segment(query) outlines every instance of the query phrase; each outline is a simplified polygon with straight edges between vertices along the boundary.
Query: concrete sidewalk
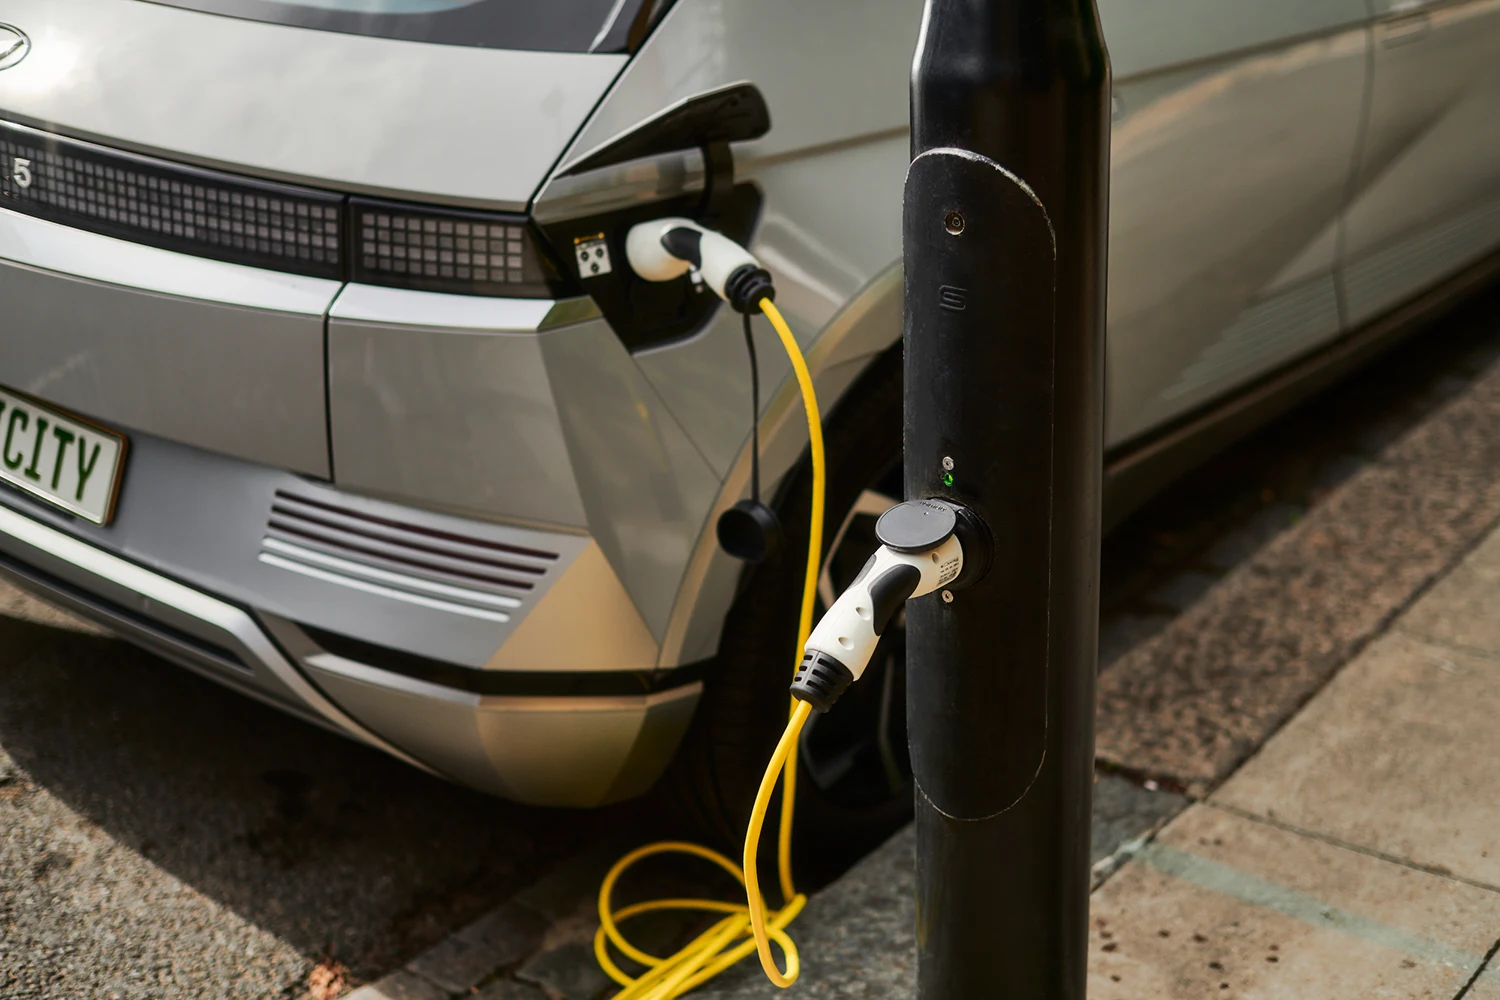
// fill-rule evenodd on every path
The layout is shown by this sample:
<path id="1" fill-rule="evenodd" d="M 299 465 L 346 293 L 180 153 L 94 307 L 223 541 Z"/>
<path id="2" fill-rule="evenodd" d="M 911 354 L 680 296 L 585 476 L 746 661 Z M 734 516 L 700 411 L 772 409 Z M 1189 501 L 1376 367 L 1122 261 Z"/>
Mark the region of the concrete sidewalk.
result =
<path id="1" fill-rule="evenodd" d="M 1094 897 L 1091 996 L 1107 1000 L 1153 997 L 1252 996 L 1500 998 L 1500 968 L 1493 960 L 1500 937 L 1500 608 L 1500 534 L 1492 534 L 1468 559 L 1397 620 L 1229 781 L 1173 822 Z"/>
<path id="2" fill-rule="evenodd" d="M 1500 772 L 1500 532 L 1492 531 L 1452 570 L 1439 571 L 1454 541 L 1495 518 L 1493 373 L 1468 396 L 1391 447 L 1380 468 L 1370 470 L 1230 587 L 1204 613 L 1239 626 L 1219 664 L 1212 649 L 1175 642 L 1157 664 L 1190 664 L 1179 677 L 1164 669 L 1158 682 L 1193 696 L 1152 698 L 1165 735 L 1171 714 L 1196 723 L 1197 746 L 1167 740 L 1115 739 L 1113 751 L 1148 771 L 1167 768 L 1191 789 L 1214 789 L 1166 828 L 1094 896 L 1090 997 L 1108 1000 L 1156 997 L 1500 997 Z M 1344 659 L 1348 663 L 1244 765 L 1216 785 L 1277 723 L 1291 696 L 1316 684 Z M 1275 571 L 1318 549 L 1328 554 L 1315 574 Z M 1130 710 L 1121 693 L 1140 681 L 1108 678 L 1115 711 Z M 1256 699 L 1256 684 L 1288 692 L 1276 699 Z M 1237 703 L 1246 724 L 1206 724 L 1204 718 L 1233 719 Z M 1202 683 L 1215 668 L 1229 683 Z M 1183 616 L 1179 641 L 1196 623 Z M 1403 609 L 1400 594 L 1422 595 Z"/>

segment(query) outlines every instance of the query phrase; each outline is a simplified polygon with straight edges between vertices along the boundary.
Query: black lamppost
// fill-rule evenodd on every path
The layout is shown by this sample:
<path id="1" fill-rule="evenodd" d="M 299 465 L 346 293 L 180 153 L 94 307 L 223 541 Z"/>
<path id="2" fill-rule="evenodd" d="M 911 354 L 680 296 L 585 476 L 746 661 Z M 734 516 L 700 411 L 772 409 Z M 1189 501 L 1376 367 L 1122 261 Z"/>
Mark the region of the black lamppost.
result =
<path id="1" fill-rule="evenodd" d="M 978 513 L 994 539 L 993 563 L 984 579 L 940 600 L 913 601 L 908 608 L 908 723 L 917 790 L 919 996 L 925 1000 L 967 1000 L 984 997 L 1080 1000 L 1085 994 L 1101 494 L 1110 73 L 1094 0 L 927 0 L 912 81 L 912 163 L 905 192 L 905 490 L 908 498 L 941 497 Z"/>

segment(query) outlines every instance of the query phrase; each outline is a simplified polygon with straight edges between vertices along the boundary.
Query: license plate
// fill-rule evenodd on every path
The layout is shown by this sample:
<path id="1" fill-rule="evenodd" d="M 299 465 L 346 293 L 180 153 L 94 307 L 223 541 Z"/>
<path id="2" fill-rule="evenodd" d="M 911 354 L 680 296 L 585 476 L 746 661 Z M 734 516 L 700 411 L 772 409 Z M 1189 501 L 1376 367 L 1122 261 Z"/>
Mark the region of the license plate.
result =
<path id="1" fill-rule="evenodd" d="M 129 440 L 122 435 L 0 387 L 0 479 L 66 510 L 101 525 L 111 521 Z"/>

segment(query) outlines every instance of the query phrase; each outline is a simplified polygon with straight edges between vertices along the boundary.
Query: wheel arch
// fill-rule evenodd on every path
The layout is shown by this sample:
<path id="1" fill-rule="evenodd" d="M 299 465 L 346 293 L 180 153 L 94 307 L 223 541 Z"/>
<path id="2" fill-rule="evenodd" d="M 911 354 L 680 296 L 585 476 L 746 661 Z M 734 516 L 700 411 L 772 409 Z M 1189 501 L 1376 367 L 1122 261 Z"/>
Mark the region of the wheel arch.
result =
<path id="1" fill-rule="evenodd" d="M 748 494 L 751 463 L 750 438 L 748 433 L 723 481 L 686 561 L 662 644 L 659 665 L 665 668 L 710 658 L 716 653 L 725 617 L 738 593 L 744 566 L 718 548 L 715 529 L 720 513 Z M 902 332 L 902 270 L 896 261 L 877 273 L 804 348 L 825 423 L 833 418 L 839 405 L 882 358 L 899 349 Z M 791 373 L 770 389 L 760 420 L 763 489 L 771 496 L 807 454 L 808 436 L 799 389 Z"/>

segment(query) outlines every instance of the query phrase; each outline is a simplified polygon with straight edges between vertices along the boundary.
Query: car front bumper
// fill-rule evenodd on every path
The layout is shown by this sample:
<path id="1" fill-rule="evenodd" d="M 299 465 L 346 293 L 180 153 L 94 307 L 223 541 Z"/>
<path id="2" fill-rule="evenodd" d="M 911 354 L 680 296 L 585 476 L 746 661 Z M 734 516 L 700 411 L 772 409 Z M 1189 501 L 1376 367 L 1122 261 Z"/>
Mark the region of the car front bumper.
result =
<path id="1" fill-rule="evenodd" d="M 459 519 L 358 496 L 285 472 L 134 433 L 127 482 L 115 523 L 107 528 L 84 524 L 9 490 L 0 491 L 0 575 L 198 673 L 464 784 L 522 802 L 559 806 L 593 806 L 630 797 L 649 789 L 672 756 L 702 691 L 694 669 L 656 670 L 655 647 L 590 537 Z M 463 581 L 442 566 L 473 550 L 497 554 L 530 572 L 525 591 Z M 295 497 L 317 520 L 286 519 L 287 497 Z"/>

